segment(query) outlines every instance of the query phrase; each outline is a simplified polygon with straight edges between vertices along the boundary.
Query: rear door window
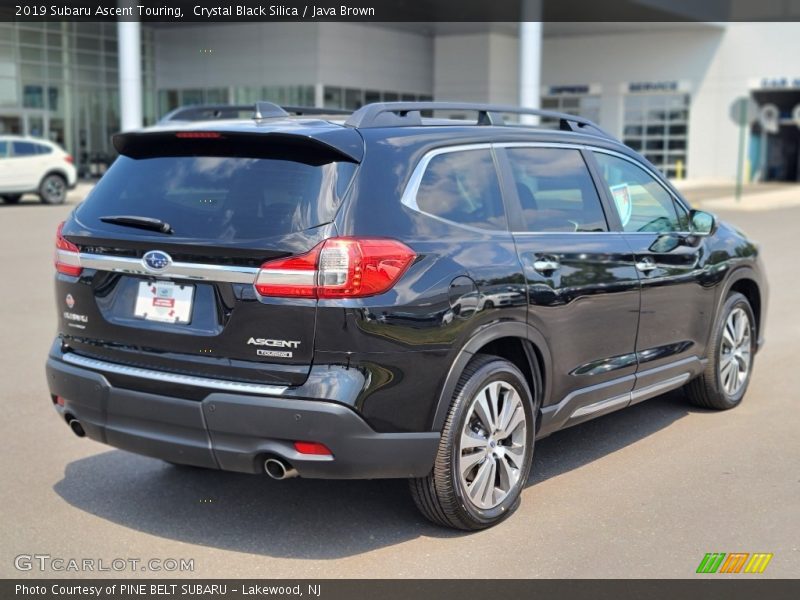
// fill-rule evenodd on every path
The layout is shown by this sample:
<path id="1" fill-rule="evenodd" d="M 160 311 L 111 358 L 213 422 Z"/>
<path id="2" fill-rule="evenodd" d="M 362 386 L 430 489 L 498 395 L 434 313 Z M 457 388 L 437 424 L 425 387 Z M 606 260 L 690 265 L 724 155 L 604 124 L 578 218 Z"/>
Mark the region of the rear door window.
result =
<path id="1" fill-rule="evenodd" d="M 455 223 L 483 229 L 496 230 L 507 230 L 507 223 L 497 174 L 491 151 L 487 149 L 461 150 L 436 155 L 429 161 L 416 194 L 417 207 L 424 212 Z"/>
<path id="2" fill-rule="evenodd" d="M 36 155 L 38 152 L 37 148 L 39 145 L 31 142 L 19 141 L 15 141 L 12 143 L 13 155 L 19 157 Z"/>
<path id="3" fill-rule="evenodd" d="M 134 159 L 120 155 L 78 210 L 78 217 L 85 223 L 91 223 L 101 228 L 118 227 L 99 221 L 104 216 L 133 215 L 160 219 L 172 226 L 176 237 L 188 237 L 224 241 L 254 240 L 297 232 L 332 221 L 357 165 L 347 162 L 331 162 L 324 164 L 308 164 L 296 161 L 261 158 L 201 156 L 174 156 Z"/>
<path id="4" fill-rule="evenodd" d="M 528 148 L 507 148 L 507 153 L 523 215 L 526 232 L 600 232 L 609 231 L 600 199 L 582 155 L 578 150 L 572 149 L 534 147 Z"/>

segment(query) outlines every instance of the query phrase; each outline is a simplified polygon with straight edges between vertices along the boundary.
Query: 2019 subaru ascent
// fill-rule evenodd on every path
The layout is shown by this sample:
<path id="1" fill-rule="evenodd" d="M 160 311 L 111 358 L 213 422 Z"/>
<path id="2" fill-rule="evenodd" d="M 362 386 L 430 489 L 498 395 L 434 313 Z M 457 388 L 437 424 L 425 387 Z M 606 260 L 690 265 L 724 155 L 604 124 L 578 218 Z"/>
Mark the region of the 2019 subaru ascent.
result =
<path id="1" fill-rule="evenodd" d="M 492 526 L 515 510 L 528 477 L 536 438 L 681 387 L 700 406 L 725 410 L 742 402 L 763 333 L 767 290 L 757 246 L 736 229 L 690 206 L 650 163 L 588 121 L 568 115 L 497 106 L 450 103 L 391 103 L 367 105 L 349 116 L 291 115 L 276 106 L 259 102 L 253 118 L 228 118 L 218 111 L 204 120 L 171 118 L 152 128 L 114 136 L 119 158 L 57 232 L 55 284 L 60 326 L 46 365 L 53 406 L 76 433 L 116 447 L 177 463 L 285 478 L 409 478 L 415 503 L 429 519 L 441 525 L 470 530 Z M 504 113 L 544 115 L 559 124 L 557 129 L 505 122 Z M 428 111 L 474 112 L 475 121 L 428 118 Z"/>

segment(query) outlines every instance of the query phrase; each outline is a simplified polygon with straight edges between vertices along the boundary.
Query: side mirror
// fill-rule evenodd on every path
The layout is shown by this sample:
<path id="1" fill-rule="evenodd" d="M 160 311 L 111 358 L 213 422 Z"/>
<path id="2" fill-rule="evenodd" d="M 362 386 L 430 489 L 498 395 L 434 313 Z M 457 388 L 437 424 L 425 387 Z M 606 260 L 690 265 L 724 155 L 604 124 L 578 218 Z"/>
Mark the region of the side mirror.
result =
<path id="1" fill-rule="evenodd" d="M 716 229 L 716 219 L 712 214 L 699 210 L 692 210 L 690 214 L 690 230 L 693 235 L 702 236 L 710 235 Z"/>

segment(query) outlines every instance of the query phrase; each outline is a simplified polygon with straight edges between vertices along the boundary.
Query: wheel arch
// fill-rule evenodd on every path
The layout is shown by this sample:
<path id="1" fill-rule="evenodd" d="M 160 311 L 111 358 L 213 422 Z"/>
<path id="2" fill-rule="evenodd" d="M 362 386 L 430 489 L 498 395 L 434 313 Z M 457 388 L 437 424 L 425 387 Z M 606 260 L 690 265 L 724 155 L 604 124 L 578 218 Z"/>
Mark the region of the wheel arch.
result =
<path id="1" fill-rule="evenodd" d="M 69 178 L 67 174 L 63 169 L 55 168 L 51 168 L 45 172 L 40 179 L 37 188 L 38 189 L 47 177 L 51 175 L 57 175 L 64 180 L 65 184 L 69 185 Z"/>
<path id="2" fill-rule="evenodd" d="M 726 300 L 732 292 L 738 292 L 745 296 L 750 304 L 755 318 L 756 337 L 760 345 L 763 339 L 764 306 L 765 298 L 756 271 L 747 265 L 737 269 L 731 273 L 718 299 L 714 318 L 717 319 Z"/>
<path id="3" fill-rule="evenodd" d="M 432 431 L 442 431 L 457 383 L 467 365 L 475 354 L 483 352 L 500 356 L 507 359 L 520 369 L 525 376 L 533 393 L 536 411 L 540 410 L 549 393 L 549 378 L 545 375 L 550 371 L 551 357 L 545 339 L 536 329 L 525 323 L 514 321 L 487 324 L 475 332 L 461 348 L 452 362 L 436 401 L 431 427 Z M 537 418 L 537 428 L 542 419 Z"/>

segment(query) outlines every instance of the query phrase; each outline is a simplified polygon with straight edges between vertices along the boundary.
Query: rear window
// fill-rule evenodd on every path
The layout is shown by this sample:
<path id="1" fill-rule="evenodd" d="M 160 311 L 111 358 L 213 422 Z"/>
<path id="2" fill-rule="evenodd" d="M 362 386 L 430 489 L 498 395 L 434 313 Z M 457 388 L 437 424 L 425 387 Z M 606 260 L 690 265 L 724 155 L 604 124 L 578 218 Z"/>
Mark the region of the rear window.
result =
<path id="1" fill-rule="evenodd" d="M 507 230 L 507 225 L 499 183 L 492 156 L 489 150 L 478 149 L 449 152 L 434 156 L 430 161 L 420 183 L 416 197 L 417 206 L 424 212 L 456 223 L 478 228 L 494 230 Z"/>
<path id="2" fill-rule="evenodd" d="M 16 141 L 12 143 L 13 152 L 14 156 L 28 156 L 35 155 L 39 153 L 38 149 L 39 145 L 31 142 L 20 142 Z"/>
<path id="3" fill-rule="evenodd" d="M 125 215 L 156 218 L 166 222 L 173 228 L 175 236 L 224 241 L 253 240 L 292 233 L 330 222 L 334 217 L 345 191 L 355 171 L 356 165 L 347 161 L 313 165 L 297 161 L 259 158 L 196 156 L 161 157 L 136 159 L 120 155 L 78 210 L 78 217 L 85 223 L 106 229 L 117 229 L 117 225 L 100 222 L 101 217 Z"/>

